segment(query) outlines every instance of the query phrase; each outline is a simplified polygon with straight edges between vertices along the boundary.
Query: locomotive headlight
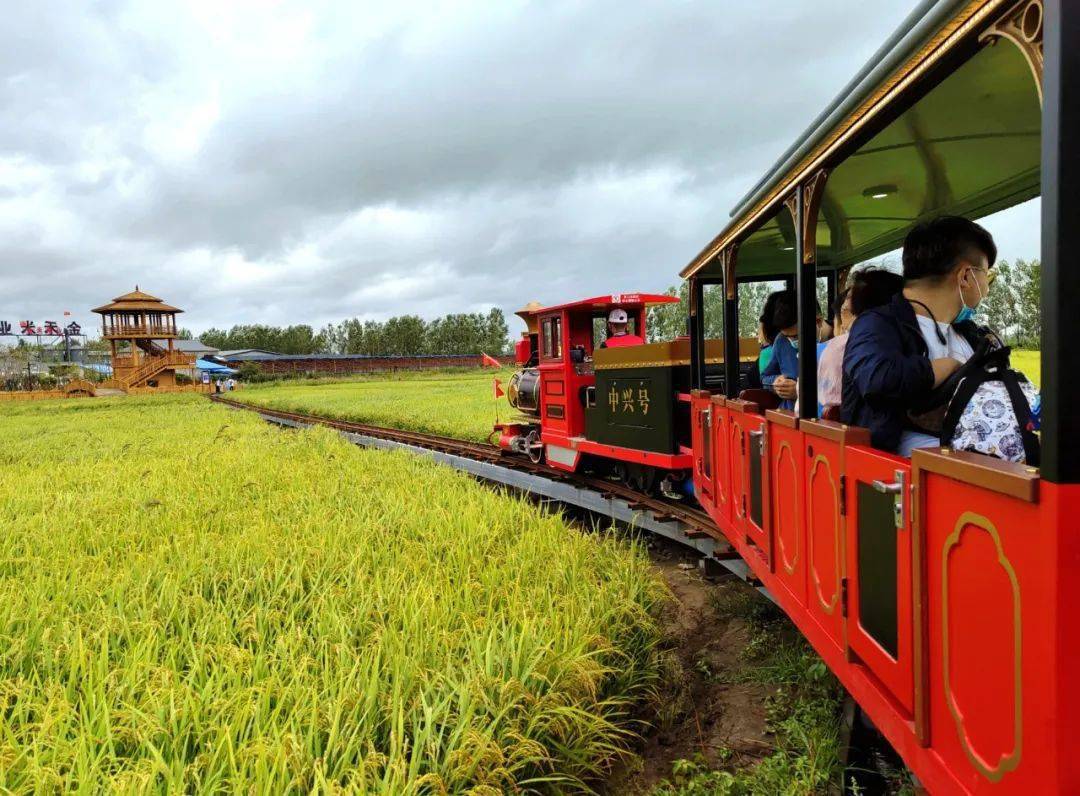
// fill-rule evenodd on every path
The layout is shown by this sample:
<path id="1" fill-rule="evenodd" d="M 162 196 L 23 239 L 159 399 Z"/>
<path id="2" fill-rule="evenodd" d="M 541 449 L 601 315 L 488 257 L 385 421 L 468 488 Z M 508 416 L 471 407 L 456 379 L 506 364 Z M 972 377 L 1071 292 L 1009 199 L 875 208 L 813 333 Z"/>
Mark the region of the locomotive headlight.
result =
<path id="1" fill-rule="evenodd" d="M 540 374 L 538 370 L 530 368 L 514 373 L 508 384 L 507 391 L 508 400 L 512 407 L 524 413 L 533 414 L 539 414 L 540 392 Z"/>

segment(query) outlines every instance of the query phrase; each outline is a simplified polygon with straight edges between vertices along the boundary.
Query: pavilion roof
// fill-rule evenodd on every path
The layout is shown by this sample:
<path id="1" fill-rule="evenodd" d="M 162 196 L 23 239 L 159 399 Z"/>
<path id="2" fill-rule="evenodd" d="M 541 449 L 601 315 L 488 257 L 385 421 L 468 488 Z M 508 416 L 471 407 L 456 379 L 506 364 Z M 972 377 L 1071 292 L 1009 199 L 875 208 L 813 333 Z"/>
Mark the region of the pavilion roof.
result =
<path id="1" fill-rule="evenodd" d="M 92 310 L 92 312 L 102 314 L 129 311 L 145 311 L 167 313 L 179 313 L 184 311 L 164 303 L 162 299 L 142 291 L 136 286 L 135 290 L 117 297 L 110 303 Z"/>

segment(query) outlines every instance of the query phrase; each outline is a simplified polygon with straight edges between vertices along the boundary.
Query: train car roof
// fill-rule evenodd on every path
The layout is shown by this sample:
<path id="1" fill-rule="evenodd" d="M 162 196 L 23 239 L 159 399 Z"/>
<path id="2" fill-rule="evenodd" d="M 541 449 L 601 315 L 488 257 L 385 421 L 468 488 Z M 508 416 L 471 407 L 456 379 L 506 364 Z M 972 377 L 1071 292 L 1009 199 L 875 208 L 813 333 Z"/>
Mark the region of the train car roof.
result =
<path id="1" fill-rule="evenodd" d="M 794 272 L 794 227 L 784 207 L 784 200 L 821 170 L 827 175 L 823 216 L 831 207 L 835 218 L 818 220 L 829 236 L 817 267 L 836 270 L 896 248 L 909 228 L 923 217 L 948 212 L 978 217 L 1038 196 L 1041 96 L 1022 48 L 991 29 L 1015 4 L 1008 0 L 923 0 L 847 85 L 731 211 L 731 222 L 680 272 L 682 277 L 719 275 L 718 255 L 726 248 L 739 245 L 739 276 Z M 854 217 L 861 229 L 838 230 L 838 223 Z M 1003 168 L 985 168 L 1004 160 Z M 1040 42 L 1042 18 L 1037 19 Z M 918 178 L 905 185 L 905 176 Z"/>
<path id="2" fill-rule="evenodd" d="M 557 311 L 581 309 L 606 310 L 617 307 L 630 307 L 677 303 L 681 300 L 676 296 L 664 294 L 633 293 L 612 294 L 589 298 L 557 305 L 532 309 L 529 314 L 537 315 Z"/>

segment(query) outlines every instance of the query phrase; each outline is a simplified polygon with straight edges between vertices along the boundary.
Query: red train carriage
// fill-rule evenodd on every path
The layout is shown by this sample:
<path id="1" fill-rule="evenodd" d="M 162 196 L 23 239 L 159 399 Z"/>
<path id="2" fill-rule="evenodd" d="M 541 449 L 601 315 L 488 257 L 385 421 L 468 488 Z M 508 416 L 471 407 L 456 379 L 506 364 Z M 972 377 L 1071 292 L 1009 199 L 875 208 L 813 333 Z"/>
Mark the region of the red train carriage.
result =
<path id="1" fill-rule="evenodd" d="M 693 469 L 700 503 L 928 789 L 941 794 L 1080 793 L 1080 528 L 1080 412 L 1067 384 L 1080 373 L 1080 266 L 1080 3 L 1069 0 L 941 0 L 923 3 L 861 73 L 732 213 L 731 223 L 681 272 L 690 282 Z M 979 218 L 1041 195 L 1042 219 L 1042 470 L 939 448 L 917 451 L 911 460 L 872 449 L 866 430 L 816 419 L 815 303 L 816 281 L 899 247 L 908 230 L 920 220 L 946 213 Z M 799 296 L 800 416 L 740 400 L 734 372 L 740 282 L 765 279 L 793 282 Z M 728 390 L 708 384 L 703 288 L 722 284 Z"/>

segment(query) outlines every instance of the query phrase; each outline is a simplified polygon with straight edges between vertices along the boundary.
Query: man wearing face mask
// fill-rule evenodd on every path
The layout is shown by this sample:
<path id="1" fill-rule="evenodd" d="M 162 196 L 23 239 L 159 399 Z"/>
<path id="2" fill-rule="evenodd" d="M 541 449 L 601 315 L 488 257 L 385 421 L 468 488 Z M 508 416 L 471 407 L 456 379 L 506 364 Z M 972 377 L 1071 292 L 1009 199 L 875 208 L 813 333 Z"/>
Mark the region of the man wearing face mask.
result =
<path id="1" fill-rule="evenodd" d="M 974 310 L 988 294 L 997 250 L 991 235 L 982 226 L 962 217 L 942 216 L 914 227 L 905 240 L 903 252 L 904 289 L 887 304 L 865 312 L 853 323 L 843 361 L 842 416 L 846 422 L 870 428 L 873 446 L 909 456 L 914 448 L 939 445 L 939 438 L 914 424 L 909 411 L 942 385 L 971 355 L 988 333 L 973 322 Z"/>

